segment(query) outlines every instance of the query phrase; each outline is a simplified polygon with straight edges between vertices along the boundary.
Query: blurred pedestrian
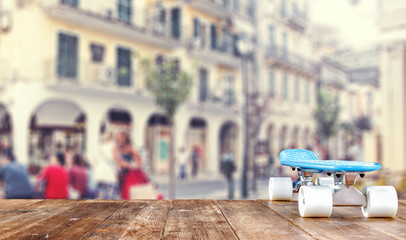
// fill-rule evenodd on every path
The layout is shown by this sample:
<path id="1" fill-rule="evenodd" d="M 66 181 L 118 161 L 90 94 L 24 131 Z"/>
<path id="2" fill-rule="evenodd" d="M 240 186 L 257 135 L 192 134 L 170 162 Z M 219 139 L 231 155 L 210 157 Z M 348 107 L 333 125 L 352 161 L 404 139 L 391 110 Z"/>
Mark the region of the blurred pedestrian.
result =
<path id="1" fill-rule="evenodd" d="M 272 151 L 271 151 L 268 156 L 268 177 L 272 176 L 274 172 L 273 173 L 274 157 Z"/>
<path id="2" fill-rule="evenodd" d="M 88 177 L 87 168 L 85 167 L 85 163 L 83 158 L 80 154 L 76 154 L 73 158 L 73 164 L 69 171 L 69 175 L 70 183 L 73 189 L 79 193 L 79 197 L 83 199 L 87 197 L 87 191 Z"/>
<path id="3" fill-rule="evenodd" d="M 70 146 L 66 146 L 65 149 L 65 151 L 63 152 L 65 159 L 66 164 L 65 165 L 66 168 L 69 169 L 73 166 L 74 158 L 75 154 L 72 147 Z"/>
<path id="4" fill-rule="evenodd" d="M 108 133 L 104 138 L 101 146 L 99 150 L 99 153 L 96 164 L 93 167 L 93 180 L 96 185 L 96 194 L 97 198 L 102 199 L 118 199 L 118 188 L 119 190 L 117 178 L 118 174 L 118 168 L 113 156 L 115 145 L 112 133 Z"/>
<path id="5" fill-rule="evenodd" d="M 191 161 L 192 159 L 192 174 L 191 174 L 194 178 L 197 175 L 199 166 L 200 151 L 198 146 L 194 146 L 192 152 Z"/>
<path id="6" fill-rule="evenodd" d="M 68 173 L 64 167 L 65 161 L 64 155 L 60 154 L 56 156 L 52 156 L 49 158 L 50 164 L 38 175 L 38 180 L 44 183 L 44 197 L 48 199 L 67 199 L 69 196 L 68 188 L 69 184 L 69 177 Z"/>
<path id="7" fill-rule="evenodd" d="M 224 153 L 221 158 L 221 171 L 225 176 L 227 180 L 228 186 L 228 197 L 229 199 L 233 199 L 234 197 L 234 184 L 233 173 L 235 172 L 236 168 L 234 160 L 234 157 L 231 151 Z"/>
<path id="8" fill-rule="evenodd" d="M 142 163 L 141 157 L 139 155 L 132 146 L 130 138 L 126 132 L 121 132 L 117 137 L 116 145 L 114 151 L 114 159 L 120 168 L 119 177 L 119 183 L 121 194 L 121 198 L 125 200 L 130 200 L 130 188 L 135 185 L 144 184 L 148 183 L 149 179 L 141 167 Z"/>
<path id="9" fill-rule="evenodd" d="M 0 180 L 4 182 L 5 186 L 5 198 L 10 199 L 29 199 L 33 198 L 33 189 L 31 184 L 29 181 L 29 175 L 27 169 L 21 164 L 17 163 L 13 153 L 10 148 L 3 150 L 4 159 L 3 165 L 0 170 Z"/>
<path id="10" fill-rule="evenodd" d="M 62 159 L 63 158 L 64 164 L 64 166 L 66 162 L 65 159 L 65 153 L 63 149 L 63 145 L 62 142 L 58 142 L 56 145 L 56 156 L 58 159 Z"/>
<path id="11" fill-rule="evenodd" d="M 181 147 L 179 150 L 178 158 L 179 160 L 179 177 L 182 181 L 183 180 L 187 178 L 186 166 L 187 158 L 187 154 L 185 150 L 185 147 Z"/>

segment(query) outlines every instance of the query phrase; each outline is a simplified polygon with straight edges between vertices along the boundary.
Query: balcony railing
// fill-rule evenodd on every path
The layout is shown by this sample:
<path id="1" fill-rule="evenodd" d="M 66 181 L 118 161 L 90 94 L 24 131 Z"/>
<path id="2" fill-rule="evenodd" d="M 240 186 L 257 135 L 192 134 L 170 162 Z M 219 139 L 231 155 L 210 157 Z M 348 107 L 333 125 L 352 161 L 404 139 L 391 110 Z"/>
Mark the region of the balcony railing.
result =
<path id="1" fill-rule="evenodd" d="M 207 14 L 217 17 L 223 18 L 230 17 L 232 13 L 231 6 L 232 1 L 230 0 L 184 0 L 184 1 L 192 6 L 197 9 Z"/>
<path id="2" fill-rule="evenodd" d="M 205 40 L 207 39 L 192 37 L 188 41 L 188 48 L 191 53 L 194 57 L 198 58 L 215 63 L 234 68 L 239 66 L 239 60 L 234 51 L 232 39 L 228 41 L 224 40 L 220 40 L 215 46 L 212 45 L 210 39 Z"/>
<path id="3" fill-rule="evenodd" d="M 169 48 L 177 47 L 181 44 L 182 36 L 181 15 L 177 21 L 173 20 L 175 13 L 172 12 L 173 8 L 167 8 L 163 6 L 138 6 L 133 2 L 133 8 L 123 9 L 118 6 L 118 1 L 114 0 L 93 0 L 79 1 L 77 6 L 65 3 L 61 0 L 42 0 L 44 10 L 52 17 L 74 23 L 84 27 L 92 28 L 100 31 L 109 33 L 151 44 Z"/>
<path id="4" fill-rule="evenodd" d="M 318 66 L 309 59 L 306 58 L 288 51 L 288 50 L 275 46 L 270 46 L 272 47 L 268 47 L 267 51 L 266 58 L 272 62 L 272 64 L 275 64 L 284 66 L 293 70 L 299 71 L 305 74 L 315 75 L 318 74 Z"/>
<path id="5" fill-rule="evenodd" d="M 212 89 L 207 91 L 205 96 L 203 97 L 199 95 L 198 98 L 198 102 L 201 103 L 205 103 L 212 104 L 220 106 L 232 106 L 237 104 L 236 93 L 235 95 L 235 90 L 230 88 L 227 88 L 220 91 Z"/>
<path id="6" fill-rule="evenodd" d="M 285 17 L 285 20 L 288 26 L 296 30 L 301 31 L 303 32 L 306 28 L 307 24 L 307 21 L 305 15 L 300 13 L 295 13 L 297 14 L 292 14 Z"/>
<path id="7" fill-rule="evenodd" d="M 287 26 L 299 31 L 304 31 L 306 28 L 308 21 L 306 12 L 304 10 L 299 10 L 298 6 L 294 3 L 293 8 L 288 8 L 288 6 L 283 7 L 282 2 L 277 5 L 276 17 L 283 20 Z"/>
<path id="8" fill-rule="evenodd" d="M 142 90 L 141 82 L 136 80 L 138 77 L 135 71 L 124 67 L 120 69 L 112 65 L 100 64 L 87 61 L 82 61 L 77 63 L 67 64 L 60 64 L 57 59 L 52 59 L 44 62 L 44 79 L 47 84 L 55 85 L 68 86 L 87 87 L 96 89 L 103 88 L 111 90 L 117 89 L 124 90 L 131 92 Z"/>

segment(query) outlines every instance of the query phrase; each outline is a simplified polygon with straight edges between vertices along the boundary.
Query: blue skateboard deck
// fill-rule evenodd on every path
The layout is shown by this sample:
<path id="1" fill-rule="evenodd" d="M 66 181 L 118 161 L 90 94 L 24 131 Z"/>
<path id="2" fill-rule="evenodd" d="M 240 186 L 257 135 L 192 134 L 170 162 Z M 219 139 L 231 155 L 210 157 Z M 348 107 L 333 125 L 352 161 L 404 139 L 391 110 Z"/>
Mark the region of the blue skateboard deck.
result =
<path id="1" fill-rule="evenodd" d="M 323 171 L 332 172 L 366 172 L 373 171 L 381 169 L 381 164 L 373 162 L 350 161 L 336 160 L 319 160 L 315 154 L 311 151 L 299 149 L 290 149 L 280 152 L 280 164 L 296 168 L 300 168 L 304 171 L 313 172 L 325 172 Z"/>

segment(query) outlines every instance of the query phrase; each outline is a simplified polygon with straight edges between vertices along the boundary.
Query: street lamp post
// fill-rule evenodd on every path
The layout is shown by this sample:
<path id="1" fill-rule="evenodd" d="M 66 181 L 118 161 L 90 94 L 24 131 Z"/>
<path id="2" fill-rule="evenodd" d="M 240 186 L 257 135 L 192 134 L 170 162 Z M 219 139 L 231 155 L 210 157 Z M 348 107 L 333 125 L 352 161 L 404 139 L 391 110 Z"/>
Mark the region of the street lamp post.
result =
<path id="1" fill-rule="evenodd" d="M 247 199 L 248 195 L 248 160 L 249 148 L 248 150 L 249 144 L 249 89 L 247 68 L 248 62 L 252 54 L 253 48 L 252 40 L 242 36 L 239 40 L 237 46 L 238 51 L 241 57 L 242 68 L 242 78 L 244 93 L 244 99 L 245 97 L 243 112 L 243 119 L 244 131 L 243 138 L 244 136 L 243 152 L 244 150 L 243 157 L 242 180 L 242 197 Z"/>

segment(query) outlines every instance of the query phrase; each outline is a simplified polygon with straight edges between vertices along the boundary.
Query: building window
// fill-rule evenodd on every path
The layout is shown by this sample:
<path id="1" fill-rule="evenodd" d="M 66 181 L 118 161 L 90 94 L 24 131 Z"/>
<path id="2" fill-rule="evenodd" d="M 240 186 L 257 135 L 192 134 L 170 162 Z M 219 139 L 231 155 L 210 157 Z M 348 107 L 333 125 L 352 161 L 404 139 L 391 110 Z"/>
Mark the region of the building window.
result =
<path id="1" fill-rule="evenodd" d="M 286 16 L 286 11 L 287 13 L 286 9 L 287 11 L 286 7 L 287 9 L 286 0 L 281 0 L 281 16 L 284 17 Z"/>
<path id="2" fill-rule="evenodd" d="M 230 53 L 232 49 L 231 48 L 232 36 L 228 27 L 223 27 L 222 32 L 221 41 L 221 46 L 218 48 L 223 52 Z"/>
<path id="3" fill-rule="evenodd" d="M 295 100 L 298 101 L 300 100 L 300 83 L 299 79 L 296 79 L 295 84 Z"/>
<path id="4" fill-rule="evenodd" d="M 166 19 L 166 11 L 164 8 L 160 8 L 157 12 L 155 18 L 153 26 L 154 26 L 154 30 L 156 33 L 163 34 L 165 33 Z"/>
<path id="5" fill-rule="evenodd" d="M 275 92 L 275 76 L 274 71 L 272 68 L 269 72 L 269 92 L 272 98 L 273 96 L 274 98 Z"/>
<path id="6" fill-rule="evenodd" d="M 122 86 L 131 86 L 132 82 L 132 71 L 131 50 L 124 48 L 120 47 L 118 48 L 117 49 L 117 85 Z"/>
<path id="7" fill-rule="evenodd" d="M 307 1 L 304 5 L 303 12 L 303 17 L 306 21 L 308 18 L 308 4 Z M 378 9 L 380 9 L 379 7 Z"/>
<path id="8" fill-rule="evenodd" d="M 268 27 L 269 35 L 269 47 L 271 48 L 275 47 L 275 29 L 273 25 L 269 25 Z"/>
<path id="9" fill-rule="evenodd" d="M 64 4 L 74 7 L 78 7 L 78 0 L 60 0 L 61 3 Z"/>
<path id="10" fill-rule="evenodd" d="M 194 18 L 193 23 L 194 21 L 194 36 L 195 38 L 199 38 L 200 34 L 200 20 L 198 18 Z"/>
<path id="11" fill-rule="evenodd" d="M 78 65 L 78 41 L 77 37 L 61 33 L 58 36 L 58 69 L 57 69 L 59 77 L 70 78 L 76 78 L 78 70 L 77 71 Z"/>
<path id="12" fill-rule="evenodd" d="M 308 81 L 306 84 L 306 98 L 305 96 L 306 99 L 306 103 L 310 103 L 310 84 Z"/>
<path id="13" fill-rule="evenodd" d="M 293 16 L 299 16 L 300 13 L 299 12 L 298 6 L 297 2 L 293 2 L 292 6 L 293 10 Z"/>
<path id="14" fill-rule="evenodd" d="M 181 35 L 181 12 L 180 8 L 173 8 L 171 11 L 171 23 L 172 29 L 171 33 L 173 38 L 179 39 Z"/>
<path id="15" fill-rule="evenodd" d="M 103 45 L 92 43 L 90 46 L 91 54 L 91 58 L 93 62 L 97 62 L 98 63 L 103 62 L 104 54 L 105 49 Z"/>
<path id="16" fill-rule="evenodd" d="M 213 23 L 210 28 L 211 36 L 211 49 L 216 49 L 217 47 L 217 32 L 216 27 Z"/>
<path id="17" fill-rule="evenodd" d="M 119 20 L 127 23 L 131 23 L 132 15 L 132 1 L 130 0 L 118 0 L 118 18 Z"/>
<path id="18" fill-rule="evenodd" d="M 285 30 L 282 35 L 282 42 L 283 40 L 282 50 L 283 58 L 287 58 L 287 34 Z"/>
<path id="19" fill-rule="evenodd" d="M 207 69 L 201 68 L 199 72 L 199 101 L 204 102 L 207 100 L 208 96 L 208 73 Z"/>
<path id="20" fill-rule="evenodd" d="M 235 100 L 234 87 L 234 79 L 232 75 L 228 75 L 225 80 L 226 80 L 226 86 L 224 92 L 225 99 L 225 103 L 228 105 L 230 105 L 234 104 Z"/>
<path id="21" fill-rule="evenodd" d="M 286 100 L 288 99 L 288 77 L 286 73 L 283 76 L 283 99 Z"/>
<path id="22" fill-rule="evenodd" d="M 240 0 L 234 0 L 234 2 L 233 7 L 235 12 L 239 12 L 240 10 Z"/>

